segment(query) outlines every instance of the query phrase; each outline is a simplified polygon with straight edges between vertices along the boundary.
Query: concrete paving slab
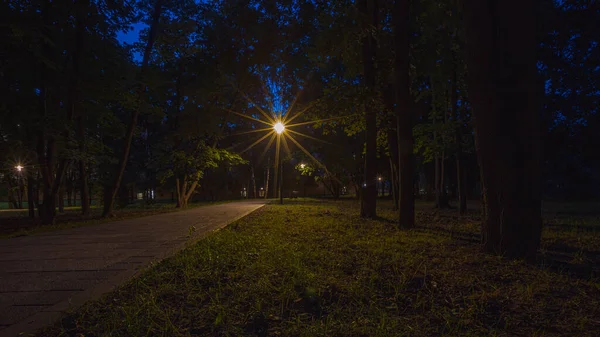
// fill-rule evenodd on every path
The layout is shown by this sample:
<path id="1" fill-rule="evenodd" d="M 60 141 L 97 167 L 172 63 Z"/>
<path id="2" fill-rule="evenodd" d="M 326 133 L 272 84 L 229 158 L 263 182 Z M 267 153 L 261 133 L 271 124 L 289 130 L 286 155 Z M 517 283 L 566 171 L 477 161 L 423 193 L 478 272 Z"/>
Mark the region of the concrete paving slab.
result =
<path id="1" fill-rule="evenodd" d="M 52 306 L 62 301 L 66 298 L 70 298 L 84 289 L 77 291 L 31 291 L 9 292 L 0 293 L 0 303 L 9 306 Z"/>
<path id="2" fill-rule="evenodd" d="M 66 311 L 71 310 L 114 289 L 138 274 L 139 270 L 173 254 L 190 244 L 263 206 L 264 201 L 245 201 L 240 202 L 201 207 L 184 211 L 71 229 L 31 236 L 0 240 L 0 336 L 24 336 L 54 322 L 62 317 Z M 189 230 L 191 226 L 196 227 L 191 236 Z"/>
<path id="3" fill-rule="evenodd" d="M 14 324 L 45 309 L 49 308 L 51 306 L 46 306 L 32 305 L 28 306 L 22 305 L 24 306 L 1 306 L 0 311 L 2 314 L 0 318 L 0 324 L 9 326 Z M 1 329 L 0 334 L 4 335 Z"/>

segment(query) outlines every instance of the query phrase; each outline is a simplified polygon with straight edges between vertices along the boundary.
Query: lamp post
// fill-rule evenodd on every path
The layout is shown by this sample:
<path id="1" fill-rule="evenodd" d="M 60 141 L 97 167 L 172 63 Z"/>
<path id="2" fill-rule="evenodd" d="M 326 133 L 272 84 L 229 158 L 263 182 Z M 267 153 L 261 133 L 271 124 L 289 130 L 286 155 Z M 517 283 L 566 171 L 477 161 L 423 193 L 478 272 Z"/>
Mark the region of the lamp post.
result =
<path id="1" fill-rule="evenodd" d="M 279 163 L 278 163 L 280 171 L 279 176 L 279 184 L 278 182 L 279 188 L 279 192 L 280 204 L 283 204 L 283 196 L 282 191 L 283 193 L 282 184 L 283 180 L 282 177 L 283 173 L 282 162 L 282 156 L 280 153 L 279 158 Z M 281 135 L 284 132 L 285 128 L 284 124 L 281 123 L 283 122 L 277 122 L 273 127 L 279 138 Z"/>
<path id="2" fill-rule="evenodd" d="M 303 183 L 302 182 L 303 186 L 303 197 L 306 198 L 306 179 L 302 179 Z M 303 169 L 307 166 L 303 163 L 301 163 L 300 166 L 301 169 Z M 301 172 L 301 176 L 302 178 L 302 174 Z"/>
<path id="3" fill-rule="evenodd" d="M 379 178 L 378 176 L 379 185 L 380 183 L 381 193 L 381 197 L 384 197 L 384 188 L 383 183 L 381 175 Z"/>
<path id="4" fill-rule="evenodd" d="M 22 175 L 23 165 L 22 167 L 19 163 L 15 168 L 17 170 L 18 184 L 17 194 L 18 200 L 18 205 L 20 210 L 22 207 L 22 203 L 23 193 L 22 194 L 23 187 L 22 189 L 23 183 Z"/>

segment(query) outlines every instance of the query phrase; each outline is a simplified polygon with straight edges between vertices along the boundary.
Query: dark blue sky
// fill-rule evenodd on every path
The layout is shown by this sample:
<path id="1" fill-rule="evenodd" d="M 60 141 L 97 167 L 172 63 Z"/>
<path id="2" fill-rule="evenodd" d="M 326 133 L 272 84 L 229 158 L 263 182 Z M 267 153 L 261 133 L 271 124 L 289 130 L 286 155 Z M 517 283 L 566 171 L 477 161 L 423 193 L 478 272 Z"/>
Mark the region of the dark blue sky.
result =
<path id="1" fill-rule="evenodd" d="M 117 33 L 117 40 L 122 44 L 131 44 L 137 42 L 139 38 L 140 31 L 147 26 L 143 23 L 136 23 L 131 26 L 131 30 L 127 32 L 121 32 Z M 135 61 L 141 61 L 141 54 L 135 52 L 133 56 Z"/>

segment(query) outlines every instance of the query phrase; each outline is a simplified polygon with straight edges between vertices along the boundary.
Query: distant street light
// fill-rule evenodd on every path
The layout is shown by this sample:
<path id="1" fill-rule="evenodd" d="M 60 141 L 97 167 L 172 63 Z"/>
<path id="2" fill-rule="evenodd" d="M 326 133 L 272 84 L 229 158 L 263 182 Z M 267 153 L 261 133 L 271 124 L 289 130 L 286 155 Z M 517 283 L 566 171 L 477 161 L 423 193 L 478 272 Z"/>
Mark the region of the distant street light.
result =
<path id="1" fill-rule="evenodd" d="M 19 186 L 17 190 L 17 196 L 18 200 L 19 208 L 22 208 L 23 192 L 23 179 L 22 172 L 24 167 L 19 164 L 14 168 L 16 169 L 18 173 L 18 177 L 17 179 Z"/>
<path id="2" fill-rule="evenodd" d="M 301 169 L 304 169 L 305 168 L 305 164 L 303 163 L 301 164 L 300 165 Z"/>

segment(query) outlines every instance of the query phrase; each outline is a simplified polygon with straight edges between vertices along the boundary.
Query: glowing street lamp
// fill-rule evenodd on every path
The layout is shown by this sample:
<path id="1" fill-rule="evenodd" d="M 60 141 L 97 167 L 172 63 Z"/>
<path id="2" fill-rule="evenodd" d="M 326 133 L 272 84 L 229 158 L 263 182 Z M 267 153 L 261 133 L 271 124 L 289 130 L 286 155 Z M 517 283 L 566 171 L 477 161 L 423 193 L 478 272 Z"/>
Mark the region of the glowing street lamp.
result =
<path id="1" fill-rule="evenodd" d="M 281 122 L 277 122 L 273 127 L 276 133 L 279 134 L 280 134 L 285 130 L 285 126 Z"/>
<path id="2" fill-rule="evenodd" d="M 303 163 L 301 164 L 300 165 L 301 169 L 304 169 L 305 168 L 305 164 Z"/>
<path id="3" fill-rule="evenodd" d="M 19 187 L 17 191 L 17 194 L 19 206 L 20 209 L 22 207 L 23 191 L 23 180 L 22 171 L 24 167 L 19 164 L 15 167 L 15 168 L 17 172 L 17 179 L 19 186 Z"/>

